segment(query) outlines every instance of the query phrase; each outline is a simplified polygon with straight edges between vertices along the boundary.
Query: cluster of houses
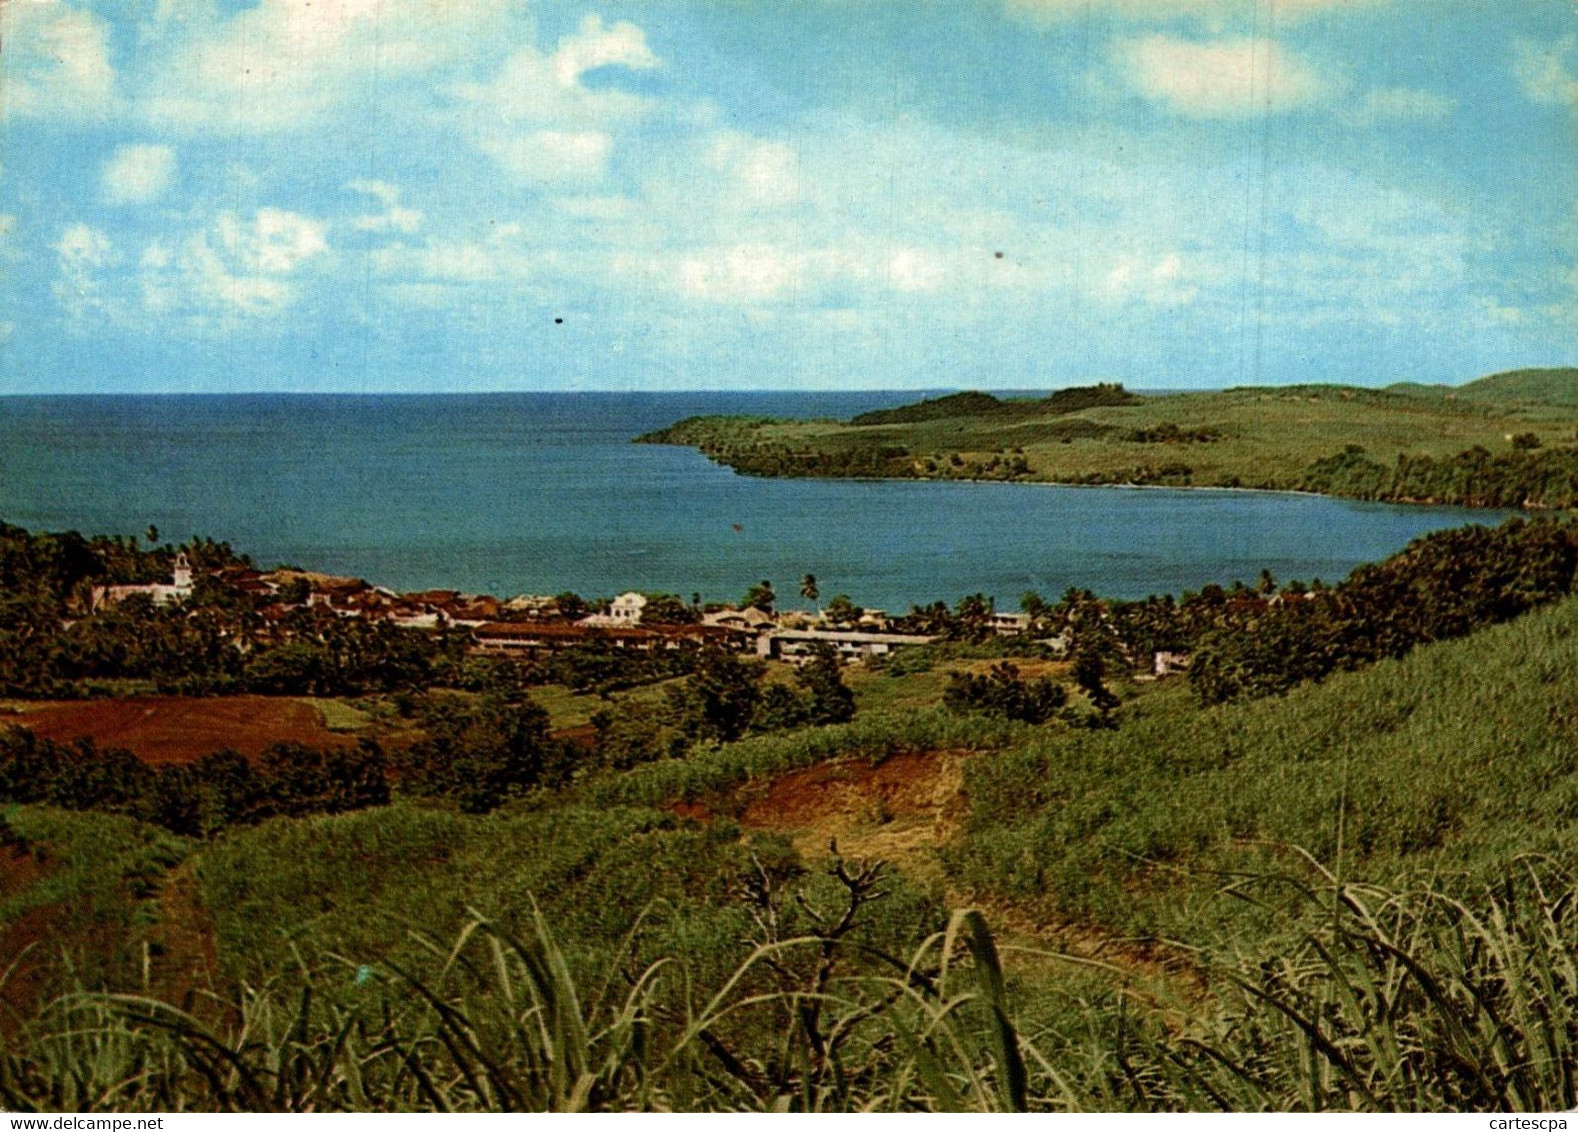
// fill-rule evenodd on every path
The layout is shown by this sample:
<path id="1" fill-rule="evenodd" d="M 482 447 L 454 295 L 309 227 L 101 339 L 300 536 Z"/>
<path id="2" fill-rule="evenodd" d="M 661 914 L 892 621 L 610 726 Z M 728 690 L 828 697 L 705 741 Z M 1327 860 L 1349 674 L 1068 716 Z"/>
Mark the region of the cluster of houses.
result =
<path id="1" fill-rule="evenodd" d="M 867 611 L 855 625 L 834 626 L 804 613 L 772 614 L 753 607 L 717 609 L 703 614 L 698 622 L 674 623 L 647 620 L 647 597 L 629 591 L 613 599 L 604 610 L 573 619 L 565 616 L 554 598 L 526 594 L 505 601 L 492 596 L 445 590 L 399 593 L 364 581 L 287 571 L 231 570 L 216 579 L 227 588 L 259 597 L 263 619 L 277 622 L 301 607 L 320 608 L 337 615 L 383 621 L 402 627 L 433 630 L 448 627 L 470 630 L 478 653 L 506 656 L 533 656 L 591 642 L 644 651 L 705 643 L 793 663 L 810 655 L 817 644 L 829 644 L 848 660 L 884 656 L 899 648 L 927 643 L 933 637 L 891 632 L 881 611 Z M 97 610 L 143 594 L 157 607 L 185 601 L 195 591 L 193 571 L 186 554 L 179 553 L 170 581 L 93 587 L 91 605 Z"/>
<path id="2" fill-rule="evenodd" d="M 704 613 L 698 623 L 647 622 L 644 615 L 648 601 L 641 593 L 628 592 L 612 600 L 606 613 L 594 614 L 574 622 L 543 620 L 516 620 L 484 624 L 472 630 L 480 652 L 507 655 L 530 655 L 565 645 L 601 641 L 617 647 L 644 650 L 679 647 L 688 643 L 710 643 L 736 651 L 753 652 L 759 657 L 799 662 L 810 656 L 818 644 L 830 645 L 845 659 L 854 660 L 887 655 L 898 648 L 929 643 L 934 637 L 890 632 L 881 612 L 866 613 L 857 625 L 835 627 L 804 613 L 773 614 L 754 607 L 717 609 Z"/>
<path id="3" fill-rule="evenodd" d="M 317 607 L 339 616 L 366 618 L 412 629 L 469 629 L 478 654 L 532 658 L 564 648 L 594 643 L 638 651 L 672 649 L 704 643 L 791 663 L 801 663 L 823 646 L 831 646 L 845 661 L 863 661 L 934 641 L 934 636 L 894 631 L 882 611 L 865 611 L 854 624 L 832 624 L 824 616 L 797 612 L 774 614 L 753 607 L 710 609 L 695 622 L 675 623 L 647 619 L 648 598 L 637 592 L 622 593 L 597 612 L 573 618 L 566 616 L 555 598 L 527 594 L 509 599 L 439 589 L 402 594 L 364 581 L 284 570 L 268 573 L 247 569 L 229 569 L 216 578 L 224 586 L 259 598 L 264 619 L 278 622 L 300 607 Z M 184 552 L 176 556 L 171 581 L 94 587 L 91 606 L 96 610 L 142 593 L 158 606 L 181 602 L 194 592 L 193 571 Z M 1007 638 L 1029 633 L 1034 623 L 1028 614 L 993 612 L 992 631 Z M 1189 659 L 1185 654 L 1157 653 L 1152 676 L 1158 679 L 1184 670 Z M 1044 641 L 1054 652 L 1067 651 L 1067 635 Z"/>

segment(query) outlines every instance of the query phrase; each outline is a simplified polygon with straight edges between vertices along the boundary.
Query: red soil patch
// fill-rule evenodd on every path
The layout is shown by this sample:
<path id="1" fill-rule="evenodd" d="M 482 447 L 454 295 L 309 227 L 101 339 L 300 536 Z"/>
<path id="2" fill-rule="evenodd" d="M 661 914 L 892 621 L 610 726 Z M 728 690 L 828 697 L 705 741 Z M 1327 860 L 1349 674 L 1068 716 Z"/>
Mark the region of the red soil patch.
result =
<path id="1" fill-rule="evenodd" d="M 748 828 L 786 833 L 805 856 L 820 857 L 835 839 L 842 854 L 891 860 L 920 875 L 935 872 L 934 849 L 950 837 L 966 803 L 962 790 L 962 766 L 969 752 L 936 751 L 895 755 L 875 765 L 864 759 L 832 761 L 793 771 L 772 780 L 744 786 L 727 795 L 701 801 L 670 804 L 671 811 L 684 818 L 706 822 L 718 813 L 733 813 Z"/>
<path id="2" fill-rule="evenodd" d="M 960 782 L 956 758 L 943 753 L 900 753 L 876 765 L 860 760 L 821 763 L 782 776 L 771 783 L 764 795 L 747 801 L 741 820 L 747 827 L 784 830 L 833 825 L 884 824 L 902 818 L 939 815 L 958 796 Z"/>
<path id="3" fill-rule="evenodd" d="M 275 743 L 294 742 L 320 748 L 355 746 L 356 738 L 329 730 L 316 708 L 296 700 L 249 695 L 206 698 L 163 696 L 65 702 L 40 707 L 9 717 L 7 721 L 29 728 L 40 737 L 66 743 L 89 737 L 101 747 L 125 748 L 151 764 L 189 763 L 217 750 L 230 749 L 253 758 Z"/>

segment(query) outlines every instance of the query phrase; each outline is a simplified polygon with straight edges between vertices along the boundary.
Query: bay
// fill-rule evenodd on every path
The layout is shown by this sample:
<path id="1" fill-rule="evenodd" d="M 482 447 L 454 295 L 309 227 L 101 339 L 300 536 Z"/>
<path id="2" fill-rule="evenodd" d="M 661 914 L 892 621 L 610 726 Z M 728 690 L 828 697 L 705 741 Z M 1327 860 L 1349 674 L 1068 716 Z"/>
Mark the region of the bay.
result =
<path id="1" fill-rule="evenodd" d="M 1011 609 L 1029 588 L 1053 599 L 1072 585 L 1125 599 L 1257 577 L 1264 567 L 1281 579 L 1338 581 L 1358 564 L 1384 557 L 1430 530 L 1502 518 L 1483 511 L 1370 504 L 1278 493 L 921 482 L 757 479 L 738 476 L 685 448 L 630 444 L 631 438 L 691 414 L 715 413 L 837 417 L 912 401 L 917 393 L 740 393 L 680 394 L 506 394 L 469 396 L 313 395 L 11 397 L 0 399 L 0 520 L 32 529 L 135 534 L 155 524 L 165 540 L 201 535 L 229 541 L 266 567 L 281 563 L 359 577 L 400 590 L 447 588 L 496 594 L 578 592 L 594 597 L 635 589 L 730 601 L 761 578 L 774 581 L 785 605 L 799 605 L 799 578 L 813 572 L 824 596 L 845 592 L 863 606 L 891 609 L 981 591 Z"/>

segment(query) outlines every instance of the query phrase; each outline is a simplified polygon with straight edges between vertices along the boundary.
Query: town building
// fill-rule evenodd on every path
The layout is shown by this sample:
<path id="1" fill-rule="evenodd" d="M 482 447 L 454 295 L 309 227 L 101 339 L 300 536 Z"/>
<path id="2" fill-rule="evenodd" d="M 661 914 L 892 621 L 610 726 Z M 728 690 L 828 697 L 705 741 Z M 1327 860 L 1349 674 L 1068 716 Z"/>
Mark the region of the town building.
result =
<path id="1" fill-rule="evenodd" d="M 704 614 L 702 620 L 702 624 L 753 634 L 772 629 L 776 625 L 773 616 L 756 607 L 748 607 L 742 610 L 734 609 L 726 609 Z"/>
<path id="2" fill-rule="evenodd" d="M 194 588 L 192 570 L 187 557 L 183 551 L 178 553 L 174 562 L 171 583 L 149 583 L 96 586 L 92 588 L 91 607 L 94 611 L 118 604 L 126 599 L 139 594 L 148 596 L 154 605 L 162 606 L 183 601 L 190 596 Z"/>
<path id="3" fill-rule="evenodd" d="M 1030 614 L 1020 613 L 994 612 L 991 617 L 992 628 L 998 636 L 1019 636 L 1029 631 L 1031 624 Z"/>
<path id="4" fill-rule="evenodd" d="M 709 643 L 728 648 L 732 636 L 726 630 L 699 625 L 609 626 L 547 621 L 534 622 L 494 622 L 472 629 L 476 652 L 483 654 L 529 657 L 583 645 L 605 644 L 615 648 L 636 651 L 670 650 Z"/>
<path id="5" fill-rule="evenodd" d="M 936 638 L 932 636 L 849 630 L 782 629 L 762 634 L 757 639 L 757 655 L 765 659 L 781 659 L 792 663 L 802 662 L 813 654 L 819 644 L 831 645 L 845 660 L 885 656 L 900 648 L 929 644 Z"/>
<path id="6" fill-rule="evenodd" d="M 641 622 L 643 611 L 648 603 L 646 597 L 637 592 L 627 592 L 615 598 L 610 604 L 609 615 L 618 625 L 636 625 Z"/>
<path id="7" fill-rule="evenodd" d="M 593 627 L 620 628 L 636 627 L 640 625 L 647 600 L 642 594 L 635 592 L 628 592 L 618 596 L 611 601 L 607 612 L 594 614 L 581 619 L 580 624 Z"/>

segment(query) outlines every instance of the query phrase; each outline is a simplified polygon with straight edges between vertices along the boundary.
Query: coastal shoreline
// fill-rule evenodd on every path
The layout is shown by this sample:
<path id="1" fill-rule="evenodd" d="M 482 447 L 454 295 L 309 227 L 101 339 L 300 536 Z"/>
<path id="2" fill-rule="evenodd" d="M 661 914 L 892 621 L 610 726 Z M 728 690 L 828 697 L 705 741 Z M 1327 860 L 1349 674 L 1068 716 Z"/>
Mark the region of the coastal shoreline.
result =
<path id="1" fill-rule="evenodd" d="M 769 480 L 813 480 L 829 482 L 868 483 L 964 484 L 1005 487 L 1039 487 L 1080 490 L 1126 490 L 1141 491 L 1240 494 L 1299 497 L 1369 505 L 1478 511 L 1490 513 L 1515 514 L 1554 513 L 1564 509 L 1527 505 L 1509 508 L 1469 503 L 1456 503 L 1414 499 L 1366 499 L 1346 495 L 1298 489 L 1199 484 L 1144 484 L 1128 482 L 1081 483 L 1055 480 L 1027 479 L 1008 480 L 970 477 L 888 476 L 790 476 L 740 471 L 725 463 L 714 460 L 693 445 L 675 445 L 690 448 L 709 461 L 743 478 Z"/>

